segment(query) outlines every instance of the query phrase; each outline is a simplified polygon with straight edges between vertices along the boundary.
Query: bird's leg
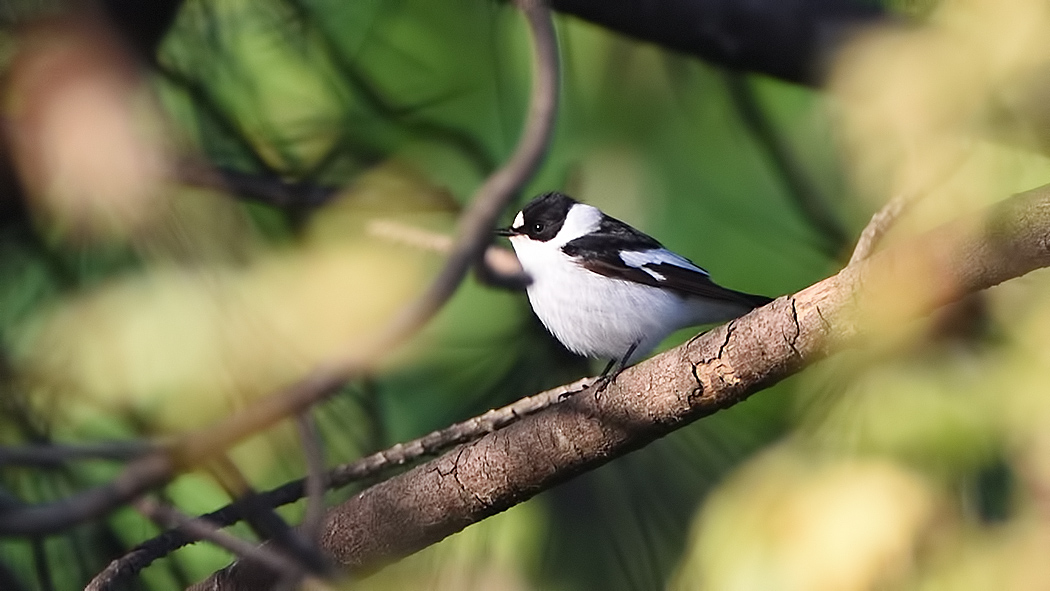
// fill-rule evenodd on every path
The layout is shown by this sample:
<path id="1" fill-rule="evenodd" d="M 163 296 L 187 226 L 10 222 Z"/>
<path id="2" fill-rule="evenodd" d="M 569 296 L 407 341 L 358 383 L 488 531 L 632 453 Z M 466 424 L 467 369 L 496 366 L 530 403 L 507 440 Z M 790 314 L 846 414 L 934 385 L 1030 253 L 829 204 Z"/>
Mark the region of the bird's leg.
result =
<path id="1" fill-rule="evenodd" d="M 596 392 L 601 392 L 626 368 L 628 360 L 634 352 L 639 344 L 639 342 L 634 342 L 622 357 L 612 359 L 594 383 L 597 387 Z"/>

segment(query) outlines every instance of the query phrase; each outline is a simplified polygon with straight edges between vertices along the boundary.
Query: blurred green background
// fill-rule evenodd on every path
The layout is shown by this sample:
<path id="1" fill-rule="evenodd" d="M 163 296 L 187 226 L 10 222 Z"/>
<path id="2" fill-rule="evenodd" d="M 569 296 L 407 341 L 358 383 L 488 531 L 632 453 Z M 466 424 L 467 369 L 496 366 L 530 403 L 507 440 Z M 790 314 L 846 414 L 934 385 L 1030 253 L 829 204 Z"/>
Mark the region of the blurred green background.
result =
<path id="1" fill-rule="evenodd" d="M 58 218 L 37 212 L 0 229 L 0 341 L 2 345 L 0 439 L 5 445 L 155 437 L 205 424 L 296 377 L 351 336 L 367 331 L 420 288 L 442 262 L 441 254 L 376 236 L 369 222 L 382 219 L 447 235 L 476 186 L 512 151 L 523 121 L 530 85 L 529 38 L 514 8 L 486 0 L 355 2 L 327 0 L 195 0 L 186 3 L 161 48 L 147 85 L 165 151 L 197 155 L 222 168 L 341 188 L 334 200 L 311 212 L 240 201 L 214 190 L 166 184 L 154 225 L 85 239 Z M 355 589 L 642 590 L 665 588 L 728 590 L 981 589 L 1007 572 L 1009 589 L 1047 588 L 1047 567 L 1029 561 L 1049 540 L 1039 499 L 1050 450 L 1040 453 L 1044 357 L 1039 344 L 1048 320 L 1037 295 L 1045 278 L 1025 279 L 861 350 L 850 352 L 469 529 L 353 585 Z M 572 18 L 555 16 L 564 70 L 561 108 L 550 153 L 515 205 L 544 190 L 562 190 L 640 228 L 706 268 L 721 285 L 774 296 L 798 290 L 837 271 L 876 204 L 850 181 L 836 124 L 838 103 L 817 91 L 732 72 L 622 37 Z M 599 369 L 564 352 L 533 318 L 523 294 L 486 287 L 470 277 L 440 315 L 380 370 L 316 408 L 329 464 L 346 462 Z M 129 508 L 104 521 L 40 540 L 0 540 L 0 560 L 32 589 L 78 589 L 108 562 L 160 530 Z M 1 468 L 2 491 L 30 503 L 53 500 L 112 477 L 120 466 L 91 460 L 49 468 Z M 233 449 L 231 456 L 258 489 L 274 487 L 306 471 L 293 428 L 286 425 Z M 133 589 L 180 589 L 230 562 L 229 553 L 197 543 L 146 569 Z M 230 500 L 204 473 L 180 477 L 162 495 L 189 514 L 208 512 Z M 1032 179 L 1047 171 L 1041 155 L 1018 155 Z M 301 519 L 302 503 L 280 510 L 292 523 Z M 332 504 L 355 492 L 353 487 L 328 494 Z M 894 7 L 925 14 L 931 2 Z M 669 348 L 694 334 L 684 330 L 664 344 Z"/>

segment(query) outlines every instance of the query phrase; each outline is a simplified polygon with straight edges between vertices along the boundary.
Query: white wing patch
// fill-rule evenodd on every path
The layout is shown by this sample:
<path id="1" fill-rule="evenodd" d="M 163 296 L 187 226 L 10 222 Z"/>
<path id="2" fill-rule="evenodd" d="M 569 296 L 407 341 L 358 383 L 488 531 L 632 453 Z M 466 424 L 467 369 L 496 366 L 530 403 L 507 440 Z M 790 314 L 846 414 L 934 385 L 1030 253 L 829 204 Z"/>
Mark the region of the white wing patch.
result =
<path id="1" fill-rule="evenodd" d="M 666 277 L 646 267 L 649 265 L 668 264 L 700 273 L 704 275 L 710 275 L 707 271 L 695 265 L 683 257 L 665 249 L 653 249 L 642 251 L 620 251 L 620 258 L 626 264 L 632 267 L 640 269 L 661 282 Z"/>
<path id="2" fill-rule="evenodd" d="M 665 281 L 667 277 L 647 267 L 642 266 L 640 269 L 654 278 L 659 281 Z"/>

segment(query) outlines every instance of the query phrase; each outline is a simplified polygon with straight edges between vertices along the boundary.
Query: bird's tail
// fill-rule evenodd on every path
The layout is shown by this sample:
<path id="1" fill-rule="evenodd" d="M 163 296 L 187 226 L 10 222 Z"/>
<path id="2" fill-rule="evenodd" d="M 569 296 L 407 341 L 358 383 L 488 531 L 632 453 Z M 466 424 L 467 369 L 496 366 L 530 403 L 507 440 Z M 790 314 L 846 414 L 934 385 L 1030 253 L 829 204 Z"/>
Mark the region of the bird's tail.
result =
<path id="1" fill-rule="evenodd" d="M 767 296 L 734 291 L 737 300 L 743 304 L 748 306 L 752 309 L 760 307 L 772 302 L 774 298 L 767 297 Z"/>

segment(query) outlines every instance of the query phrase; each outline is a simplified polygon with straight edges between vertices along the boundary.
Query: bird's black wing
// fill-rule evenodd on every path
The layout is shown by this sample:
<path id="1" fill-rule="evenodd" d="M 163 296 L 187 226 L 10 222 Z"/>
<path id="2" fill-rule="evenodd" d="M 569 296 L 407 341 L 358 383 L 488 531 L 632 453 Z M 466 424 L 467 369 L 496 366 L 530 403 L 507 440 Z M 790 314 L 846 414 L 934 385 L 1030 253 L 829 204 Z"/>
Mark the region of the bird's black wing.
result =
<path id="1" fill-rule="evenodd" d="M 597 231 L 571 241 L 562 247 L 563 252 L 577 260 L 581 266 L 595 273 L 608 277 L 671 290 L 684 295 L 737 303 L 753 308 L 763 305 L 772 300 L 768 297 L 740 292 L 722 287 L 713 282 L 706 271 L 684 258 L 666 249 L 655 239 L 613 218 L 606 216 Z"/>

